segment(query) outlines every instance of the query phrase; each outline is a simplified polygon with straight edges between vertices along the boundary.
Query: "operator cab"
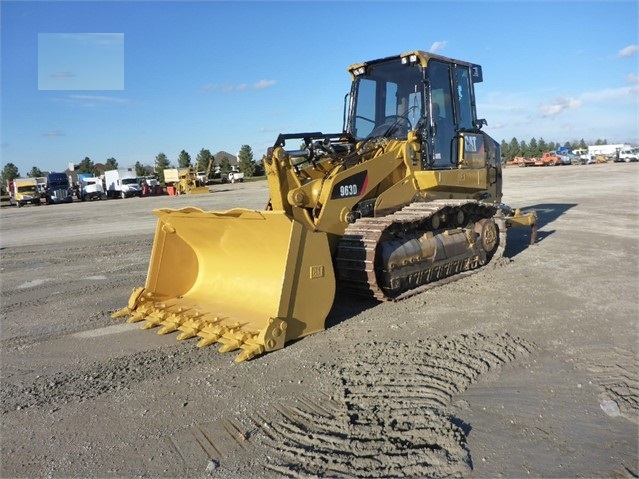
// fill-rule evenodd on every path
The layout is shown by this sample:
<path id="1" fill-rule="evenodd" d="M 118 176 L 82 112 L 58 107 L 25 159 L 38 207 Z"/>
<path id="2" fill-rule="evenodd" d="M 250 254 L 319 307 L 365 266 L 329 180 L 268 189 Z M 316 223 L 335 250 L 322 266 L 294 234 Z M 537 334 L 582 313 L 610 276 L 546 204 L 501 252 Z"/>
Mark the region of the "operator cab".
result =
<path id="1" fill-rule="evenodd" d="M 476 65 L 422 52 L 414 52 L 355 65 L 349 69 L 354 79 L 351 92 L 351 101 L 346 131 L 359 141 L 379 137 L 406 139 L 410 130 L 416 130 L 421 137 L 424 155 L 422 169 L 458 168 L 460 132 L 465 132 L 478 134 L 485 121 L 477 119 L 474 91 L 474 83 L 482 81 L 481 67 Z"/>

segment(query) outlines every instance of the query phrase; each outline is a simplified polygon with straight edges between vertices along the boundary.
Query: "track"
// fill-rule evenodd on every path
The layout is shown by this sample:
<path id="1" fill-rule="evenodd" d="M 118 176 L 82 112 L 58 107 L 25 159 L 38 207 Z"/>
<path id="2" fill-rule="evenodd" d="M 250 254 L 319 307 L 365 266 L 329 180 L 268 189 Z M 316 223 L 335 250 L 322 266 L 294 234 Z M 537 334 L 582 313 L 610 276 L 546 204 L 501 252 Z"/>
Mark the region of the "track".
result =
<path id="1" fill-rule="evenodd" d="M 489 262 L 502 256 L 506 246 L 506 223 L 496 207 L 471 200 L 434 200 L 436 201 L 414 203 L 393 214 L 377 218 L 361 218 L 347 228 L 338 246 L 336 260 L 340 288 L 364 296 L 372 296 L 381 301 L 403 299 L 441 284 L 456 280 L 478 271 Z M 424 252 L 425 247 L 418 243 L 427 233 L 432 251 Z M 399 256 L 399 261 L 385 259 Z"/>

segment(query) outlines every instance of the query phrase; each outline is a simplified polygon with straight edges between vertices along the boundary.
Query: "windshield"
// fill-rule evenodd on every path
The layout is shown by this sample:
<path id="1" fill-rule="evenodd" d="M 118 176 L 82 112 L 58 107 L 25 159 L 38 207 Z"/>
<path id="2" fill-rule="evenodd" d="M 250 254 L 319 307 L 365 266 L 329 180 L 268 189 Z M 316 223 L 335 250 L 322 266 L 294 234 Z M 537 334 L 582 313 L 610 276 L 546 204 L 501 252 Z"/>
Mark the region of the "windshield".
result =
<path id="1" fill-rule="evenodd" d="M 405 137 L 410 129 L 414 128 L 423 115 L 423 91 L 422 70 L 417 64 L 403 65 L 399 59 L 372 65 L 368 67 L 366 73 L 357 78 L 354 87 L 354 107 L 351 134 L 356 138 L 360 139 L 372 136 L 384 136 Z"/>
<path id="2" fill-rule="evenodd" d="M 122 184 L 138 184 L 137 182 L 137 178 L 126 178 L 121 180 Z"/>

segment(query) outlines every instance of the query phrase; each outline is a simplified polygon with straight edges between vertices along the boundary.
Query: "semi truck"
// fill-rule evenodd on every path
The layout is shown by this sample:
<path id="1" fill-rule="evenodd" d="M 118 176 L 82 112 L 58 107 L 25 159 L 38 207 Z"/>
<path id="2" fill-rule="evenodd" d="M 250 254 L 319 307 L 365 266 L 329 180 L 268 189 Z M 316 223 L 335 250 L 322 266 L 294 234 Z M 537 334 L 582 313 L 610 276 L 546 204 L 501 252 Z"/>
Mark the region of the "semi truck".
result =
<path id="1" fill-rule="evenodd" d="M 64 173 L 51 172 L 47 176 L 47 181 L 45 189 L 45 200 L 47 204 L 69 203 L 73 203 L 73 191 L 68 176 Z"/>
<path id="2" fill-rule="evenodd" d="M 86 201 L 106 199 L 106 195 L 104 189 L 101 179 L 96 177 L 89 173 L 80 173 L 78 176 L 78 196 L 81 201 Z"/>
<path id="3" fill-rule="evenodd" d="M 8 182 L 8 189 L 10 196 L 10 204 L 18 206 L 19 208 L 27 204 L 40 205 L 40 196 L 38 190 L 38 186 L 36 178 L 17 178 Z"/>
<path id="4" fill-rule="evenodd" d="M 109 170 L 105 171 L 106 194 L 108 198 L 128 198 L 136 196 L 141 196 L 142 190 L 138 182 L 136 171 L 131 168 L 123 169 Z"/>

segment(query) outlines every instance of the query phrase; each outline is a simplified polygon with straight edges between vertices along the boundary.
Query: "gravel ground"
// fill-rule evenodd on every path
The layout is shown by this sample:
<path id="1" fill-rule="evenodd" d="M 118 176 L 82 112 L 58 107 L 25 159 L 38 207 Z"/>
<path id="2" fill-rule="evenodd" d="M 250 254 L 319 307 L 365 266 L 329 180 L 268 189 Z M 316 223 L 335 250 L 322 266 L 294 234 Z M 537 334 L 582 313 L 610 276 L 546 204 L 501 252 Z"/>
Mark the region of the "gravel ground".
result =
<path id="1" fill-rule="evenodd" d="M 505 258 L 478 273 L 396 303 L 378 303 L 337 295 L 324 331 L 243 364 L 234 364 L 234 353 L 221 354 L 216 347 L 197 349 L 194 341 L 176 341 L 175 334 L 160 335 L 109 317 L 125 305 L 133 287 L 144 285 L 156 222 L 152 208 L 192 206 L 221 211 L 237 207 L 263 209 L 268 197 L 265 181 L 213 186 L 211 195 L 137 198 L 65 205 L 0 209 L 1 333 L 1 477 L 358 477 L 639 477 L 639 376 L 637 314 L 639 291 L 639 165 L 634 163 L 536 168 L 506 168 L 504 201 L 514 207 L 536 209 L 540 219 L 539 242 L 529 247 L 527 230 L 510 230 Z"/>

